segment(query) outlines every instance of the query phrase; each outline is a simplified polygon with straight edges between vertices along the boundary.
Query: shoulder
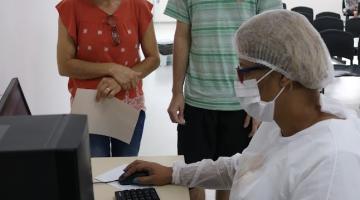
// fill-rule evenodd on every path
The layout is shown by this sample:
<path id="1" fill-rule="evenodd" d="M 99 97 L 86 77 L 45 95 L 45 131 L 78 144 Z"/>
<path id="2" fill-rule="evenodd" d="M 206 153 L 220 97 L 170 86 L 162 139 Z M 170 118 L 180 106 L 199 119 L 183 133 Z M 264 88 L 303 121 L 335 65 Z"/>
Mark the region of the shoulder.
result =
<path id="1" fill-rule="evenodd" d="M 351 160 L 357 160 L 358 164 L 360 164 L 360 137 L 359 120 L 353 119 L 348 119 L 346 120 L 330 120 L 324 123 L 316 129 L 312 129 L 312 133 L 300 138 L 288 145 L 288 149 L 293 149 L 293 151 L 289 153 L 291 164 L 296 165 L 302 165 L 306 168 L 305 172 L 309 169 L 314 169 L 319 166 L 324 166 L 322 167 L 328 170 L 332 169 L 329 167 L 337 167 L 342 168 L 347 166 L 338 165 L 348 159 Z"/>
<path id="2" fill-rule="evenodd" d="M 62 7 L 70 9 L 71 8 L 75 9 L 75 8 L 87 6 L 92 5 L 90 0 L 61 0 L 57 5 L 56 7 Z"/>
<path id="3" fill-rule="evenodd" d="M 64 5 L 71 6 L 69 5 L 74 6 L 78 0 L 61 0 L 58 4 L 58 6 Z"/>

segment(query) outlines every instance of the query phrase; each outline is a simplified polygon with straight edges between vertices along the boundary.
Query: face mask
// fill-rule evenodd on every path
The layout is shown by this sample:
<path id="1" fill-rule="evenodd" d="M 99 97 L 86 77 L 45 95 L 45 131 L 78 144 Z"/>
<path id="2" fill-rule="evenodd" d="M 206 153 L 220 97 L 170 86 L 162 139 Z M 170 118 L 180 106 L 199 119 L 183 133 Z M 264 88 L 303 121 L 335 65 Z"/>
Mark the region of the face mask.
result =
<path id="1" fill-rule="evenodd" d="M 246 80 L 242 83 L 239 81 L 235 81 L 235 92 L 237 97 L 239 97 L 242 106 L 245 111 L 251 116 L 258 120 L 266 122 L 272 122 L 274 119 L 275 100 L 278 98 L 285 88 L 285 87 L 282 88 L 272 101 L 268 102 L 261 101 L 260 95 L 258 87 L 258 83 L 271 73 L 274 70 L 271 70 L 259 79 L 258 81 L 255 79 Z"/>

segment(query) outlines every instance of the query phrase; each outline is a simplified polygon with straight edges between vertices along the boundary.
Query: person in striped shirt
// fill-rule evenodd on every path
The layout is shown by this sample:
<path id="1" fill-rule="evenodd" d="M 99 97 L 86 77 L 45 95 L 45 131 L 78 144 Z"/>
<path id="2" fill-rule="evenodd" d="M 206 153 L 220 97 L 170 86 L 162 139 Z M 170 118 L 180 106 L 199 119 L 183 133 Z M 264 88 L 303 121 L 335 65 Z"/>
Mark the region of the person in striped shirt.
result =
<path id="1" fill-rule="evenodd" d="M 253 120 L 242 110 L 242 106 L 235 94 L 234 85 L 236 78 L 235 68 L 238 64 L 238 59 L 232 43 L 232 39 L 235 32 L 241 24 L 250 18 L 264 11 L 274 9 L 282 9 L 282 0 L 169 0 L 165 10 L 165 14 L 177 20 L 176 30 L 174 40 L 174 54 L 172 99 L 168 109 L 169 115 L 173 123 L 178 123 L 178 154 L 184 155 L 186 163 L 193 163 L 206 158 L 216 160 L 222 156 L 230 156 L 239 153 L 248 146 L 252 135 L 257 129 L 259 122 Z M 194 188 L 190 190 L 191 199 L 205 199 L 204 189 Z M 217 191 L 217 200 L 228 199 L 229 191 Z"/>

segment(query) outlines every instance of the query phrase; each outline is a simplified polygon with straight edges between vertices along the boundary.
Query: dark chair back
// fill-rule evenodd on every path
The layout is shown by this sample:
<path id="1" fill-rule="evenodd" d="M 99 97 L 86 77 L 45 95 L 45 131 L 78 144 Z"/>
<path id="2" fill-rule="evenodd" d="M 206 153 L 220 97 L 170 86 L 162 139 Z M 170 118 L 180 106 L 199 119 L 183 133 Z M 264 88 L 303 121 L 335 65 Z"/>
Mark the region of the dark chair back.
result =
<path id="1" fill-rule="evenodd" d="M 353 35 L 350 33 L 338 30 L 333 30 L 329 29 L 331 30 L 325 30 L 320 32 L 320 34 L 324 41 L 328 49 L 331 56 L 334 57 L 348 58 L 351 62 L 351 66 L 353 63 L 353 59 L 356 52 L 355 48 L 354 47 Z"/>
<path id="2" fill-rule="evenodd" d="M 314 22 L 314 27 L 320 32 L 329 29 L 334 29 L 343 31 L 344 29 L 344 24 L 342 20 L 337 18 L 329 17 L 320 17 L 322 18 L 315 19 Z"/>
<path id="3" fill-rule="evenodd" d="M 307 13 L 311 14 L 311 19 L 315 18 L 314 17 L 314 13 L 313 9 L 309 7 L 299 6 L 300 7 L 295 7 L 290 10 L 293 11 L 297 12 L 301 13 L 299 12 L 303 13 Z"/>
<path id="4" fill-rule="evenodd" d="M 298 12 L 298 13 L 303 15 L 308 19 L 311 24 L 313 24 L 314 20 L 313 19 L 313 15 L 309 13 L 305 12 Z"/>
<path id="5" fill-rule="evenodd" d="M 316 19 L 322 17 L 332 17 L 336 18 L 341 19 L 341 18 L 340 14 L 332 12 L 322 12 L 316 15 Z"/>
<path id="6" fill-rule="evenodd" d="M 349 19 L 346 23 L 346 24 L 345 28 L 346 32 L 352 33 L 354 36 L 355 37 L 359 37 L 360 35 L 360 18 L 351 18 L 353 19 Z"/>

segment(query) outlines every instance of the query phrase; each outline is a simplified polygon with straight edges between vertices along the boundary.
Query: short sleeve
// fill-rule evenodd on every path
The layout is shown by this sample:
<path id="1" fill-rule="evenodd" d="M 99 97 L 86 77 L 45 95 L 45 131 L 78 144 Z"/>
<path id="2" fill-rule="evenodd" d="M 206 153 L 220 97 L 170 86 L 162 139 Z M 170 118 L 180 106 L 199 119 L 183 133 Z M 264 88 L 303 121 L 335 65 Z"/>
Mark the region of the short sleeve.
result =
<path id="1" fill-rule="evenodd" d="M 74 0 L 63 0 L 58 4 L 57 4 L 56 8 L 58 11 L 60 19 L 64 25 L 72 39 L 75 41 L 77 41 L 76 35 L 77 35 L 76 21 L 75 8 L 75 4 Z"/>
<path id="2" fill-rule="evenodd" d="M 282 2 L 281 0 L 258 0 L 257 8 L 257 12 L 258 14 L 268 10 L 281 9 L 283 9 Z"/>
<path id="3" fill-rule="evenodd" d="M 186 1 L 187 0 L 169 0 L 165 9 L 164 14 L 177 20 L 187 24 L 190 24 L 191 19 L 188 5 Z"/>
<path id="4" fill-rule="evenodd" d="M 139 28 L 139 38 L 142 39 L 149 26 L 152 21 L 152 16 L 153 18 L 151 11 L 153 7 L 153 5 L 149 2 L 146 0 L 136 0 L 136 12 L 138 20 Z"/>

